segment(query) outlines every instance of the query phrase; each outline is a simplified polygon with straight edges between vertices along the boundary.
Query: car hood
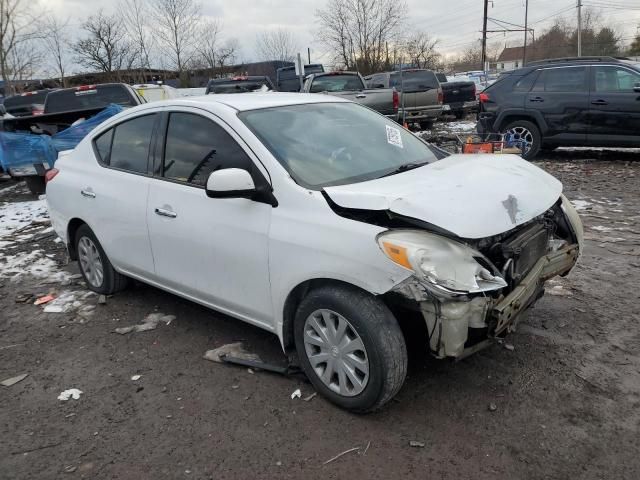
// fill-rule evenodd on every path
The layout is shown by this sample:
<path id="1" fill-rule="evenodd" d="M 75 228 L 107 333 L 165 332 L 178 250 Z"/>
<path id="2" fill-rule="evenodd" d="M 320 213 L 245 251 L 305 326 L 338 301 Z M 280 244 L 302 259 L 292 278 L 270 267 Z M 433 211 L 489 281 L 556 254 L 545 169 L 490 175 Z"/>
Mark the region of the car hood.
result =
<path id="1" fill-rule="evenodd" d="M 323 189 L 333 202 L 344 208 L 387 211 L 426 222 L 452 233 L 462 238 L 473 239 L 488 237 L 508 231 L 532 219 L 548 210 L 558 199 L 562 192 L 562 184 L 552 176 L 537 167 L 515 155 L 486 155 L 453 155 L 425 166 L 387 177 L 354 184 L 329 187 Z"/>

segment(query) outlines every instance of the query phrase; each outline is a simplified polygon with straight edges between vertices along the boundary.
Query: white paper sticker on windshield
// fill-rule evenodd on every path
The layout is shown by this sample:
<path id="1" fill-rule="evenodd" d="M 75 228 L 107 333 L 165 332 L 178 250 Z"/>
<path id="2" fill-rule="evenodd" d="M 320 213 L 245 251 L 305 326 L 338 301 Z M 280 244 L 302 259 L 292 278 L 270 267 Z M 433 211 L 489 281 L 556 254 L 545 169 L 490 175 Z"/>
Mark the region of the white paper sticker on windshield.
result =
<path id="1" fill-rule="evenodd" d="M 403 148 L 401 133 L 399 129 L 386 125 L 386 130 L 387 142 L 398 147 Z"/>

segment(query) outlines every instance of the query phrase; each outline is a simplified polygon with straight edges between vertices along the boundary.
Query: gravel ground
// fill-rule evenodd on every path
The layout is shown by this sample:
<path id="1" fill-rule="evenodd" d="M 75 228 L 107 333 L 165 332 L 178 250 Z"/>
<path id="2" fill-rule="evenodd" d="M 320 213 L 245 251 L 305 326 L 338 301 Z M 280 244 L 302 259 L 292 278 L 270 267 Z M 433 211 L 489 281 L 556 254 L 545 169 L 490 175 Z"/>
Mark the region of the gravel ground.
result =
<path id="1" fill-rule="evenodd" d="M 42 219 L 42 213 L 22 185 L 0 182 L 0 215 L 19 203 L 29 212 L 10 233 L 0 231 L 0 381 L 23 373 L 29 376 L 10 387 L 0 386 L 0 479 L 88 478 L 93 479 L 359 478 L 522 479 L 640 479 L 640 335 L 637 303 L 640 296 L 640 155 L 636 152 L 583 150 L 556 151 L 536 163 L 564 181 L 566 194 L 580 209 L 586 229 L 587 249 L 577 268 L 568 277 L 554 282 L 506 345 L 497 345 L 458 363 L 432 360 L 415 342 L 410 345 L 409 377 L 396 399 L 380 412 L 360 417 L 340 410 L 318 396 L 308 401 L 289 397 L 299 387 L 303 398 L 314 392 L 303 380 L 212 363 L 201 358 L 206 350 L 241 340 L 247 349 L 270 361 L 285 362 L 275 336 L 140 283 L 100 304 L 78 280 L 76 266 L 67 264 L 66 253 Z M 140 323 L 154 311 L 177 317 L 151 331 L 118 335 L 114 329 Z M 32 300 L 52 291 L 68 301 L 52 305 L 63 313 L 47 313 Z M 83 391 L 78 400 L 61 401 L 56 397 L 71 387 Z M 359 448 L 325 465 L 330 458 L 355 447 Z"/>

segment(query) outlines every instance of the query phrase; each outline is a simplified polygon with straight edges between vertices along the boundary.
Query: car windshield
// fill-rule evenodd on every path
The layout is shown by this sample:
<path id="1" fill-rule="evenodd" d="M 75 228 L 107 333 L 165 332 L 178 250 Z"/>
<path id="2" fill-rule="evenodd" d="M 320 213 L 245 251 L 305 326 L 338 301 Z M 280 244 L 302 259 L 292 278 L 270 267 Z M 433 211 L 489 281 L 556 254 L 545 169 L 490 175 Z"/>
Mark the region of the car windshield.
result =
<path id="1" fill-rule="evenodd" d="M 332 74 L 331 75 L 321 76 L 314 78 L 309 92 L 312 93 L 345 91 L 358 91 L 364 88 L 363 84 L 358 75 Z"/>
<path id="2" fill-rule="evenodd" d="M 320 189 L 327 186 L 350 184 L 370 180 L 436 161 L 436 157 L 425 143 L 397 124 L 363 106 L 353 103 L 318 103 L 277 107 L 243 112 L 238 115 L 299 184 L 312 189 Z"/>
<path id="3" fill-rule="evenodd" d="M 46 113 L 54 113 L 85 109 L 91 109 L 104 108 L 113 103 L 123 106 L 135 106 L 136 104 L 124 85 L 99 85 L 95 86 L 59 90 L 48 95 L 46 100 L 45 107 Z"/>
<path id="4" fill-rule="evenodd" d="M 211 85 L 210 92 L 216 94 L 242 93 L 258 91 L 265 87 L 269 88 L 266 81 L 245 80 L 247 81 L 239 80 L 241 81 L 233 81 L 222 83 L 215 83 Z"/>

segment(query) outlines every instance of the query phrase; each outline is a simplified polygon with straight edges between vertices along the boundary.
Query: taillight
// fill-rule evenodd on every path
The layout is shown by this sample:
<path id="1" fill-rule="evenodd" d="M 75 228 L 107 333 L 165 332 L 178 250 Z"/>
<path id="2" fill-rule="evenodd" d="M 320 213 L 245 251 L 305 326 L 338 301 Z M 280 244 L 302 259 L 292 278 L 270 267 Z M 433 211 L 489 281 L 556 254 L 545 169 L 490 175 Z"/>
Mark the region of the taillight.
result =
<path id="1" fill-rule="evenodd" d="M 392 98 L 393 100 L 393 110 L 397 112 L 399 108 L 399 95 L 397 91 L 395 90 L 394 89 Z"/>
<path id="2" fill-rule="evenodd" d="M 55 168 L 52 168 L 45 173 L 45 184 L 49 183 L 59 173 L 59 170 Z"/>
<path id="3" fill-rule="evenodd" d="M 443 92 L 441 88 L 439 88 L 438 91 L 438 102 L 439 104 L 443 104 L 444 97 Z"/>
<path id="4" fill-rule="evenodd" d="M 78 91 L 83 91 L 94 90 L 96 89 L 96 85 L 81 85 L 83 86 L 76 87 L 75 90 Z"/>
<path id="5" fill-rule="evenodd" d="M 487 103 L 490 99 L 488 94 L 484 93 L 480 93 L 478 97 L 480 103 Z"/>
<path id="6" fill-rule="evenodd" d="M 44 114 L 44 105 L 38 104 L 34 105 L 32 105 L 32 115 L 37 116 L 35 115 L 40 115 Z"/>

